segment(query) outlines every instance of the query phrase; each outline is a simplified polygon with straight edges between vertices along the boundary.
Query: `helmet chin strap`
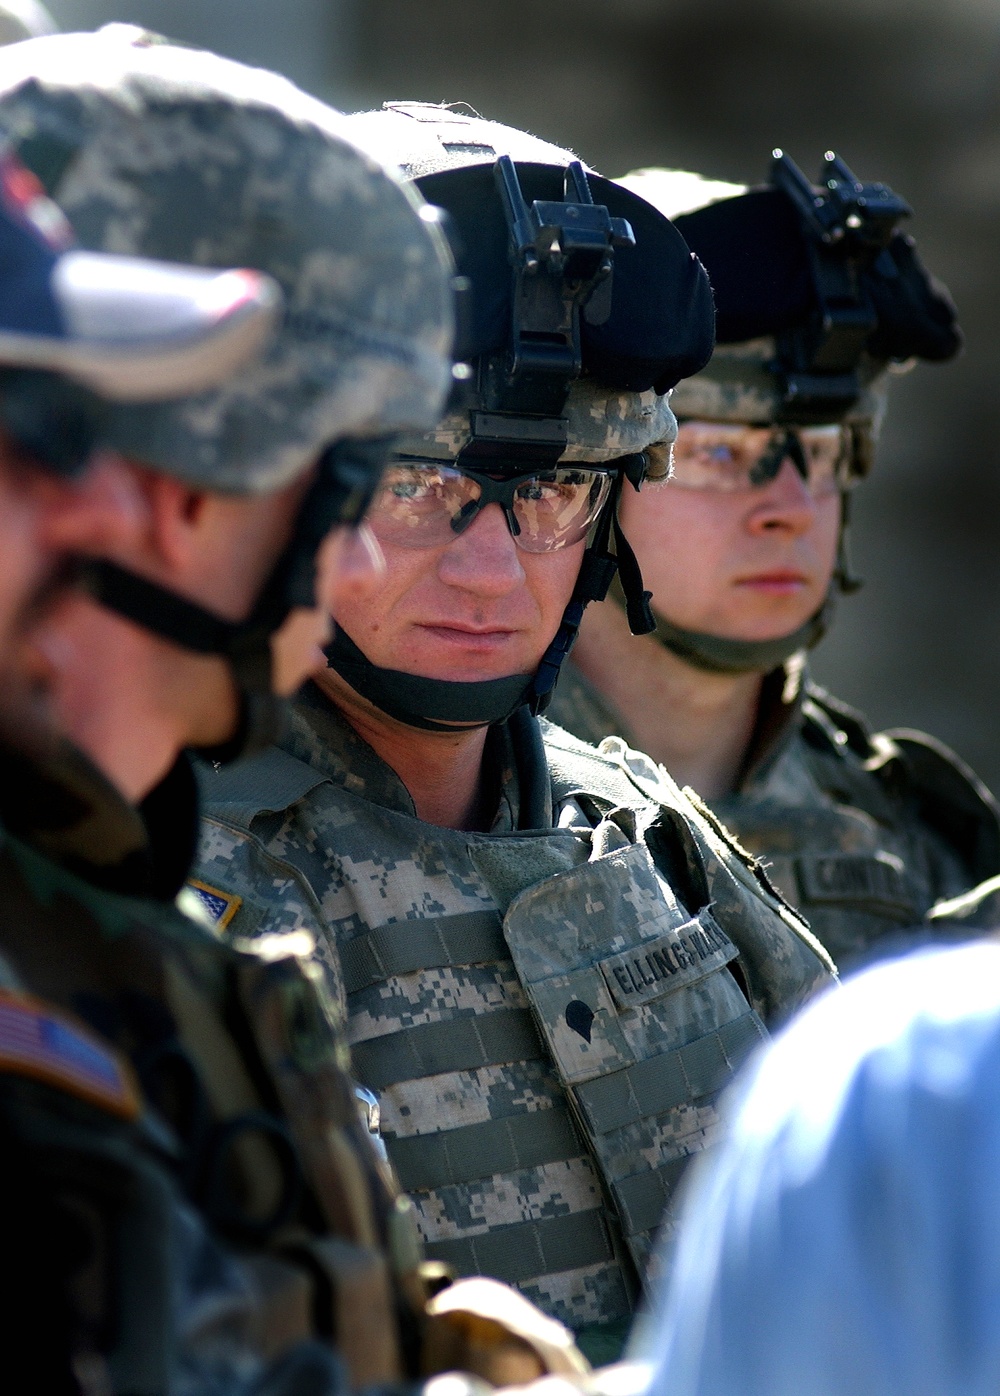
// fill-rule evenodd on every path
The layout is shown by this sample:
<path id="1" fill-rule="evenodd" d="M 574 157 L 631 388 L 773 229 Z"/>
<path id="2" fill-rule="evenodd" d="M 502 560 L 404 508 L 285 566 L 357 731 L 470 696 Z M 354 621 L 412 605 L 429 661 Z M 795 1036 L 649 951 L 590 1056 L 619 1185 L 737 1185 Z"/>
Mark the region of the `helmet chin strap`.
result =
<path id="1" fill-rule="evenodd" d="M 258 752 L 279 738 L 287 702 L 273 692 L 271 640 L 294 608 L 315 606 L 315 567 L 318 550 L 334 525 L 352 526 L 361 518 L 393 441 L 387 440 L 334 442 L 320 457 L 312 484 L 302 500 L 290 538 L 261 589 L 251 615 L 240 623 L 224 619 L 201 605 L 108 560 L 90 560 L 82 565 L 83 580 L 98 603 L 182 649 L 227 661 L 239 695 L 239 717 L 235 733 L 222 744 L 199 750 L 206 759 L 223 763 Z"/>
<path id="2" fill-rule="evenodd" d="M 794 654 L 817 644 L 827 629 L 834 603 L 831 597 L 816 614 L 790 635 L 763 641 L 743 641 L 687 630 L 657 616 L 655 634 L 666 647 L 686 662 L 704 671 L 719 674 L 766 673 L 782 665 Z"/>
<path id="3" fill-rule="evenodd" d="M 434 679 L 381 667 L 372 663 L 338 623 L 335 639 L 325 650 L 328 663 L 354 690 L 385 714 L 409 726 L 428 731 L 454 732 L 456 726 L 482 727 L 504 720 L 530 699 L 533 677 L 528 673 L 493 680 L 462 682 Z"/>

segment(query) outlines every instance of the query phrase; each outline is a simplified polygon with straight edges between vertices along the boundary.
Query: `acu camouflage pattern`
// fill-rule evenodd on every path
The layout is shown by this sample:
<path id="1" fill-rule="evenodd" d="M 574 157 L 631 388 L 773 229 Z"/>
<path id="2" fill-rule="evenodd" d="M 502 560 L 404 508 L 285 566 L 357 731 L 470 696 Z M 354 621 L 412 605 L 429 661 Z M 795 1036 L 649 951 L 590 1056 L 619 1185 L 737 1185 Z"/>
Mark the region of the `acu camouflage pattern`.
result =
<path id="1" fill-rule="evenodd" d="M 22 758 L 5 755 L 0 768 L 2 807 L 16 818 L 22 838 L 5 837 L 0 845 L 0 986 L 17 994 L 26 992 L 81 1021 L 125 1063 L 142 1091 L 143 1113 L 127 1122 L 68 1092 L 0 1068 L 0 1127 L 5 1178 L 17 1177 L 39 1208 L 29 1246 L 51 1231 L 51 1252 L 32 1303 L 41 1305 L 54 1351 L 67 1341 L 59 1320 L 65 1301 L 54 1200 L 70 1193 L 107 1233 L 88 1272 L 90 1287 L 74 1343 L 94 1382 L 84 1389 L 154 1391 L 244 1390 L 281 1355 L 326 1373 L 323 1395 L 343 1387 L 335 1363 L 310 1345 L 335 1341 L 355 1386 L 399 1380 L 405 1370 L 398 1318 L 418 1259 L 416 1233 L 373 1148 L 355 1106 L 341 1024 L 302 937 L 273 936 L 254 945 L 224 944 L 210 931 L 189 891 L 174 902 L 109 890 L 117 875 L 133 885 L 143 823 L 92 770 L 89 785 L 80 759 L 64 797 L 53 799 L 58 762 L 38 774 L 43 836 L 36 841 L 29 826 L 35 794 Z M 98 887 L 38 852 L 57 850 L 61 835 L 69 863 L 82 868 L 90 849 Z M 193 840 L 180 829 L 181 853 Z"/>
<path id="2" fill-rule="evenodd" d="M 429 427 L 436 421 L 451 380 L 452 299 L 450 258 L 437 226 L 419 216 L 420 198 L 357 148 L 341 129 L 341 116 L 276 75 L 193 49 L 174 46 L 131 26 L 113 25 L 96 33 L 50 36 L 0 52 L 0 126 L 68 214 L 83 247 L 206 266 L 252 266 L 276 277 L 287 299 L 284 327 L 262 360 L 223 387 L 174 404 L 141 404 L 114 408 L 107 431 L 117 448 L 199 484 L 219 489 L 273 491 L 303 471 L 326 445 L 345 437 L 369 438 Z"/>
<path id="3" fill-rule="evenodd" d="M 739 423 L 782 423 L 784 415 L 780 383 L 770 366 L 776 359 L 773 339 L 762 338 L 737 344 L 717 344 L 709 365 L 698 374 L 677 384 L 672 396 L 672 407 L 678 418 Z M 856 403 L 838 419 L 850 428 L 852 477 L 857 480 L 866 477 L 872 468 L 876 444 L 887 404 L 889 371 L 884 363 L 864 357 L 858 368 L 863 390 Z"/>
<path id="4" fill-rule="evenodd" d="M 927 937 L 924 918 L 939 900 L 956 898 L 1000 868 L 1000 816 L 992 796 L 970 770 L 947 748 L 926 735 L 902 730 L 871 734 L 860 715 L 805 680 L 795 661 L 765 677 L 757 728 L 738 790 L 713 804 L 713 809 L 746 848 L 766 865 L 768 875 L 803 915 L 841 969 Z M 553 715 L 584 739 L 598 742 L 609 733 L 629 733 L 624 723 L 574 665 L 567 664 L 552 706 Z M 970 906 L 963 901 L 937 914 L 934 935 L 990 923 L 988 888 Z"/>
<path id="5" fill-rule="evenodd" d="M 509 731 L 493 729 L 502 790 L 495 824 L 483 835 L 422 824 L 402 783 L 314 689 L 306 688 L 282 746 L 258 779 L 250 765 L 204 776 L 207 816 L 197 877 L 243 900 L 231 930 L 254 936 L 301 926 L 312 909 L 332 984 L 345 1003 L 355 1072 L 381 1099 L 383 1129 L 391 1160 L 416 1206 L 428 1252 L 466 1273 L 486 1273 L 513 1283 L 549 1313 L 577 1330 L 626 1318 L 634 1303 L 633 1267 L 643 1270 L 651 1237 L 687 1159 L 710 1144 L 717 1128 L 715 1096 L 769 1022 L 789 1013 L 832 974 L 829 963 L 809 935 L 712 825 L 646 759 L 620 749 L 600 755 L 543 723 L 554 811 L 552 828 L 518 831 L 520 792 Z"/>
<path id="6" fill-rule="evenodd" d="M 663 481 L 669 476 L 671 446 L 677 435 L 677 423 L 670 406 L 669 395 L 658 395 L 650 389 L 640 393 L 611 391 L 584 377 L 571 383 L 563 414 L 567 421 L 567 446 L 559 459 L 566 462 L 605 462 L 642 451 L 648 451 L 649 465 L 646 478 L 650 483 Z M 468 411 L 447 413 L 431 432 L 405 437 L 398 447 L 399 454 L 422 456 L 445 462 L 453 462 L 471 439 Z"/>

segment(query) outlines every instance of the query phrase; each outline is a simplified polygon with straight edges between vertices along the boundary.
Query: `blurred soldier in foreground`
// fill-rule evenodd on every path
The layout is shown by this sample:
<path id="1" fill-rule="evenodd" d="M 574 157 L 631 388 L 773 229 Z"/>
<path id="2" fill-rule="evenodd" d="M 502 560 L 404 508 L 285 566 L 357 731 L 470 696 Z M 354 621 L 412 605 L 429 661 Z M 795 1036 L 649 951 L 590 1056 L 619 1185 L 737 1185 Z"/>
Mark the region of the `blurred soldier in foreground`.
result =
<path id="1" fill-rule="evenodd" d="M 995 803 L 975 776 L 944 745 L 916 731 L 871 734 L 862 716 L 808 682 L 804 655 L 825 633 L 838 593 L 856 589 L 846 548 L 850 490 L 870 470 L 892 364 L 917 357 L 942 362 L 961 344 L 952 306 L 896 225 L 908 209 L 883 185 L 861 185 L 831 156 L 816 190 L 779 151 L 769 186 L 745 191 L 678 172 L 649 171 L 624 181 L 671 213 L 699 204 L 676 223 L 708 270 L 716 297 L 718 344 L 709 368 L 678 386 L 671 401 L 680 423 L 672 479 L 664 489 L 625 498 L 623 519 L 653 595 L 656 633 L 634 643 L 621 604 L 589 615 L 552 715 L 591 741 L 616 733 L 649 752 L 681 783 L 695 787 L 798 907 L 841 968 L 921 920 L 932 904 L 1000 871 L 1000 826 Z"/>
<path id="2" fill-rule="evenodd" d="M 23 44 L 0 55 L 0 123 L 71 209 L 84 246 L 269 268 L 285 295 L 286 315 L 265 357 L 220 387 L 192 345 L 197 373 L 179 385 L 177 333 L 168 387 L 190 394 L 178 403 L 153 402 L 159 385 L 146 360 L 143 400 L 125 405 L 69 398 L 51 378 L 29 377 L 2 398 L 4 423 L 23 449 L 49 452 L 60 464 L 88 422 L 136 508 L 133 523 L 71 539 L 93 599 L 68 596 L 33 619 L 34 644 L 11 665 L 20 750 L 7 752 L 1 807 L 8 833 L 0 853 L 0 1096 L 4 1365 L 19 1390 L 99 1393 L 332 1392 L 464 1363 L 466 1316 L 425 1331 L 423 1282 L 409 1208 L 395 1194 L 356 1108 L 338 1023 L 301 935 L 226 947 L 175 902 L 196 838 L 195 790 L 182 745 L 206 745 L 219 763 L 272 734 L 278 694 L 298 687 L 324 637 L 315 587 L 336 601 L 344 546 L 379 476 L 388 437 L 436 421 L 450 377 L 451 271 L 440 235 L 409 192 L 338 134 L 336 115 L 278 78 L 120 28 Z M 67 324 L 115 326 L 122 378 L 134 389 L 139 352 L 128 330 L 129 296 L 110 285 L 96 301 L 68 301 Z M 520 1374 L 577 1367 L 557 1326 L 539 1321 L 535 1350 L 519 1344 Z M 46 729 L 43 699 L 49 686 L 113 784 Z M 204 274 L 206 333 L 234 299 L 232 278 Z M 496 1346 L 496 1324 L 472 1315 L 478 1347 Z M 70 271 L 62 261 L 44 281 L 60 287 Z M 79 276 L 90 287 L 97 262 L 86 255 Z M 27 362 L 69 367 L 49 351 Z M 87 373 L 105 391 L 116 380 Z"/>
<path id="3" fill-rule="evenodd" d="M 369 517 L 388 564 L 381 587 L 338 605 L 330 665 L 300 697 L 286 738 L 257 762 L 206 777 L 210 817 L 197 875 L 233 913 L 230 933 L 269 936 L 311 914 L 347 1008 L 355 1072 L 380 1098 L 388 1156 L 416 1203 L 429 1254 L 462 1272 L 503 1278 L 572 1328 L 595 1361 L 617 1355 L 663 1210 L 688 1159 L 714 1138 L 716 1093 L 772 1020 L 790 1012 L 832 975 L 828 960 L 715 825 L 644 758 L 620 746 L 599 753 L 538 720 L 587 602 L 603 596 L 612 575 L 611 531 L 635 628 L 649 627 L 640 575 L 615 519 L 619 497 L 662 470 L 675 425 L 663 393 L 708 359 L 712 319 L 705 277 L 668 221 L 642 200 L 583 169 L 568 152 L 454 109 L 402 102 L 352 120 L 350 131 L 411 173 L 425 197 L 448 210 L 471 293 L 461 354 L 472 365 L 467 397 L 431 430 L 399 441 Z"/>
<path id="4" fill-rule="evenodd" d="M 958 949 L 927 951 L 870 970 L 808 1010 L 765 1055 L 749 1084 L 720 1156 L 696 1178 L 686 1201 L 670 1288 L 649 1321 L 643 1355 L 655 1361 L 650 1396 L 987 1396 L 1000 1387 L 1000 1037 L 1000 947 L 987 941 Z"/>

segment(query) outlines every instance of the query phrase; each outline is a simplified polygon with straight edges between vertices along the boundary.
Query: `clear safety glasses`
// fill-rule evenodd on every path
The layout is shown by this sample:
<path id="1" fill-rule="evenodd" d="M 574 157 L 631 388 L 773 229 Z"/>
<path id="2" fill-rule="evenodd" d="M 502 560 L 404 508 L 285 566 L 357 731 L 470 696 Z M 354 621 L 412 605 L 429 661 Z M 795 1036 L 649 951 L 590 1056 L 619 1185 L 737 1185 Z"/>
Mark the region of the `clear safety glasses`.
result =
<path id="1" fill-rule="evenodd" d="M 685 488 L 729 493 L 765 485 L 776 477 L 785 459 L 791 459 L 814 499 L 827 496 L 847 488 L 853 483 L 851 468 L 852 448 L 850 430 L 841 424 L 773 428 L 690 420 L 681 423 L 673 454 L 674 469 L 671 483 Z"/>
<path id="2" fill-rule="evenodd" d="M 583 542 L 609 495 L 614 476 L 606 470 L 566 466 L 510 476 L 458 468 L 419 458 L 396 459 L 387 466 L 382 482 L 365 520 L 381 542 L 417 548 L 445 545 L 470 526 L 476 515 L 493 502 L 501 506 L 509 529 L 518 547 L 530 553 L 546 553 Z"/>

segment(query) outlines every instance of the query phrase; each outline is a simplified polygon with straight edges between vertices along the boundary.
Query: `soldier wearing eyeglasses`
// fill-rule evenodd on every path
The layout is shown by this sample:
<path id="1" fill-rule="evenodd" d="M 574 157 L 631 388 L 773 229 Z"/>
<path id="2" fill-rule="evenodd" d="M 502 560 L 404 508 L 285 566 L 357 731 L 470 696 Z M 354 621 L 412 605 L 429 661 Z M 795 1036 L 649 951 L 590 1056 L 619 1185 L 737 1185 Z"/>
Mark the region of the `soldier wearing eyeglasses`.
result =
<path id="1" fill-rule="evenodd" d="M 666 473 L 675 425 L 665 393 L 707 361 L 712 343 L 708 283 L 673 226 L 646 201 L 584 169 L 570 153 L 457 108 L 398 102 L 350 120 L 351 135 L 408 172 L 428 202 L 447 210 L 467 291 L 458 389 L 436 429 L 399 440 L 367 518 L 385 556 L 386 574 L 334 610 L 338 633 L 280 744 L 241 768 L 204 774 L 209 817 L 197 877 L 227 909 L 227 934 L 264 936 L 297 917 L 314 918 L 320 952 L 345 1011 L 355 1074 L 378 1099 L 384 1144 L 402 1185 L 413 1198 L 429 1254 L 460 1273 L 503 1278 L 573 1329 L 592 1360 L 611 1360 L 620 1348 L 664 1210 L 689 1159 L 714 1139 L 717 1094 L 761 1036 L 833 975 L 828 957 L 704 808 L 695 806 L 650 760 L 618 743 L 597 751 L 540 719 L 588 602 L 602 600 L 617 566 L 632 626 L 653 628 L 640 572 L 618 519 L 622 502 Z"/>
<path id="2" fill-rule="evenodd" d="M 670 171 L 644 171 L 623 181 L 669 211 L 710 274 L 716 299 L 718 344 L 709 367 L 679 385 L 671 401 L 680 423 L 672 479 L 666 488 L 623 499 L 622 518 L 653 594 L 656 632 L 636 643 L 618 606 L 589 615 L 553 712 L 568 728 L 593 741 L 617 732 L 665 764 L 680 784 L 694 786 L 801 910 L 840 967 L 894 946 L 939 898 L 951 898 L 1000 869 L 997 810 L 987 791 L 954 754 L 934 739 L 909 730 L 872 734 L 861 715 L 809 682 L 804 659 L 829 625 L 836 595 L 856 589 L 846 546 L 852 487 L 869 472 L 892 367 L 917 358 L 942 362 L 957 353 L 961 340 L 948 294 L 927 274 L 898 224 L 910 211 L 885 185 L 861 185 L 837 157 L 828 156 L 817 189 L 778 151 L 769 185 L 749 191 Z"/>

